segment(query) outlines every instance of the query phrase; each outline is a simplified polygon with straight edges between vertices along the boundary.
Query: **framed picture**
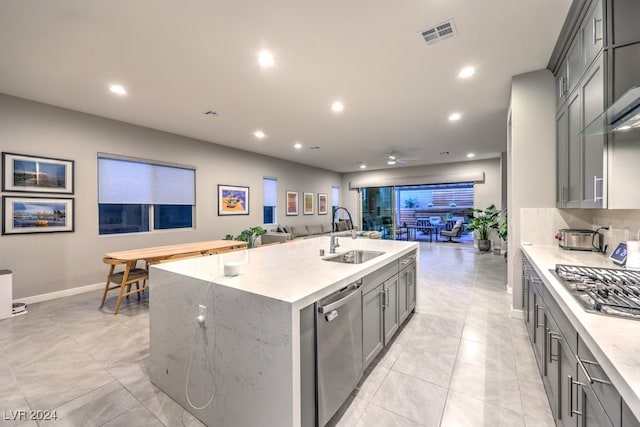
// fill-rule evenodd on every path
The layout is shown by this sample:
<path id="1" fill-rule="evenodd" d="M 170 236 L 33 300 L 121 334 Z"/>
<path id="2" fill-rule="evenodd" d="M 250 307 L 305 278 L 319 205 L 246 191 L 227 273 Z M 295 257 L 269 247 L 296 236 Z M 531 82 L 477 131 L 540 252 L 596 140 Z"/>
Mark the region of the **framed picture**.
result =
<path id="1" fill-rule="evenodd" d="M 298 192 L 292 191 L 286 191 L 286 215 L 289 216 L 294 215 L 298 215 Z"/>
<path id="2" fill-rule="evenodd" d="M 4 220 L 2 226 L 2 235 L 17 234 L 26 234 L 56 232 L 74 232 L 74 199 L 70 198 L 19 197 L 9 196 L 3 196 L 3 206 Z"/>
<path id="3" fill-rule="evenodd" d="M 314 193 L 305 193 L 307 192 L 303 193 L 303 214 L 306 215 L 310 215 L 314 214 Z"/>
<path id="4" fill-rule="evenodd" d="M 249 187 L 240 186 L 218 185 L 218 216 L 231 215 L 249 215 Z"/>
<path id="5" fill-rule="evenodd" d="M 61 194 L 73 194 L 74 190 L 74 161 L 61 159 L 40 157 L 2 152 L 2 159 L 3 166 L 2 187 L 3 191 L 22 192 L 58 193 Z"/>
<path id="6" fill-rule="evenodd" d="M 323 215 L 328 214 L 328 195 L 325 193 L 318 193 L 318 213 L 319 215 Z"/>

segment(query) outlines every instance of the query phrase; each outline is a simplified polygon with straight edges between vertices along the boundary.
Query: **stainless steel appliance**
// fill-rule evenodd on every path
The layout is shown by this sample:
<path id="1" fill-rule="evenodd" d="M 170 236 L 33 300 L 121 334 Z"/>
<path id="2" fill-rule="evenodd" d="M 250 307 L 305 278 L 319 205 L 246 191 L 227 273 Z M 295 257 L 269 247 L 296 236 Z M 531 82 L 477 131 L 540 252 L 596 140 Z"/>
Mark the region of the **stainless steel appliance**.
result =
<path id="1" fill-rule="evenodd" d="M 555 273 L 559 278 L 561 282 L 583 306 L 587 311 L 618 316 L 640 320 L 640 271 L 633 271 L 618 269 L 590 267 L 556 264 Z"/>
<path id="2" fill-rule="evenodd" d="M 564 249 L 591 251 L 600 251 L 601 248 L 602 236 L 599 232 L 590 230 L 572 229 L 560 229 L 555 237 L 558 241 L 560 247 Z"/>
<path id="3" fill-rule="evenodd" d="M 349 285 L 324 298 L 316 303 L 316 338 L 318 426 L 324 426 L 347 399 L 361 378 L 363 373 L 362 332 L 362 296 L 361 281 Z"/>

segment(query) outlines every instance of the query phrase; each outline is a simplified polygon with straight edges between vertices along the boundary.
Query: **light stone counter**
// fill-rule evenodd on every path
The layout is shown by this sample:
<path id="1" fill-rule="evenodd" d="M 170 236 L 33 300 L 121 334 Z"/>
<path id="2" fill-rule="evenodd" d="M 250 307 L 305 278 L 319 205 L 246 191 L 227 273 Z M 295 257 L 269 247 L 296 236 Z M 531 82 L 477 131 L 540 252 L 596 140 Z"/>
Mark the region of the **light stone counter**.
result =
<path id="1" fill-rule="evenodd" d="M 549 270 L 554 269 L 556 264 L 563 264 L 610 268 L 618 268 L 604 255 L 592 252 L 568 251 L 555 246 L 524 246 L 520 247 L 532 262 L 533 267 L 544 282 L 573 326 L 596 358 L 635 416 L 640 420 L 640 321 L 586 312 L 580 304 Z"/>
<path id="2" fill-rule="evenodd" d="M 383 255 L 361 264 L 346 264 L 323 261 L 319 249 L 325 249 L 325 258 L 329 256 L 329 236 L 229 253 L 189 259 L 151 266 L 150 275 L 150 375 L 152 382 L 209 426 L 299 426 L 301 417 L 300 344 L 300 311 L 316 301 L 417 249 L 419 245 L 415 242 L 339 238 L 338 253 L 354 249 L 385 251 Z M 240 274 L 235 277 L 224 277 L 224 264 L 229 262 L 240 263 Z M 199 305 L 204 305 L 205 328 L 198 323 Z"/>

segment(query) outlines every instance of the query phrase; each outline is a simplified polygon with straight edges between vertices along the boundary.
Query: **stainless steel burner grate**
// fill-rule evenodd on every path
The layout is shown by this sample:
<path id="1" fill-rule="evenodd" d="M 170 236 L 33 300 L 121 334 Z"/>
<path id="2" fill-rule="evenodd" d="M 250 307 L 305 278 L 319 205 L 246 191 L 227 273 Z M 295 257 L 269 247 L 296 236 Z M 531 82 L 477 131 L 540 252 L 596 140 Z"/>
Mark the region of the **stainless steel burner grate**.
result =
<path id="1" fill-rule="evenodd" d="M 588 311 L 626 317 L 640 320 L 640 272 L 627 270 L 557 264 L 554 273 L 559 277 L 561 282 Z"/>

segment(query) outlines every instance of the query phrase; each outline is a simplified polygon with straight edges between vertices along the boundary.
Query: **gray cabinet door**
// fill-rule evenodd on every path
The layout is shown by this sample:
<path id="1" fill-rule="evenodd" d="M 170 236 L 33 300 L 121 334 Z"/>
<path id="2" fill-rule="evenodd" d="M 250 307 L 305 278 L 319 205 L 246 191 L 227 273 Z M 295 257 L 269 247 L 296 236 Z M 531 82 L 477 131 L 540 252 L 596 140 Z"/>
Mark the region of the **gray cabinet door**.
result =
<path id="1" fill-rule="evenodd" d="M 581 37 L 580 33 L 575 35 L 575 36 L 569 48 L 567 55 L 567 73 L 568 93 L 570 94 L 577 86 L 579 80 L 583 73 L 584 67 Z"/>
<path id="2" fill-rule="evenodd" d="M 408 274 L 407 292 L 408 308 L 408 312 L 414 311 L 416 304 L 417 280 L 417 266 L 415 262 L 408 267 L 407 266 Z"/>
<path id="3" fill-rule="evenodd" d="M 557 364 L 558 393 L 555 397 L 553 405 L 555 407 L 553 412 L 556 419 L 556 425 L 565 427 L 572 426 L 576 426 L 576 416 L 571 413 L 572 406 L 570 400 L 572 394 L 569 387 L 571 386 L 568 381 L 569 377 L 576 378 L 576 364 L 574 356 L 564 338 L 558 340 L 552 339 L 550 349 L 553 354 L 557 354 L 557 361 L 552 362 Z"/>
<path id="4" fill-rule="evenodd" d="M 384 300 L 383 283 L 376 288 L 363 296 L 362 305 L 363 327 L 363 359 L 365 369 L 382 349 L 384 345 L 384 337 L 383 306 Z"/>
<path id="5" fill-rule="evenodd" d="M 625 401 L 622 401 L 622 427 L 640 427 L 640 422 L 633 414 L 628 406 Z"/>
<path id="6" fill-rule="evenodd" d="M 593 2 L 581 27 L 582 40 L 584 56 L 584 61 L 585 67 L 589 67 L 591 63 L 603 49 L 605 28 L 603 18 L 603 9 L 601 0 L 597 0 Z"/>
<path id="7" fill-rule="evenodd" d="M 386 345 L 391 339 L 398 329 L 399 325 L 398 300 L 399 281 L 397 275 L 396 275 L 384 282 L 383 286 L 384 290 L 384 337 L 384 344 Z"/>
<path id="8" fill-rule="evenodd" d="M 613 20 L 612 24 L 613 44 L 618 45 L 640 41 L 640 27 L 638 24 L 638 16 L 640 16 L 640 2 L 637 0 L 616 0 L 612 12 Z"/>
<path id="9" fill-rule="evenodd" d="M 612 49 L 613 59 L 613 68 L 609 74 L 613 76 L 612 86 L 613 96 L 613 101 L 616 101 L 630 89 L 640 85 L 640 42 Z M 640 29 L 640 24 L 636 26 Z"/>
<path id="10" fill-rule="evenodd" d="M 606 135 L 596 135 L 584 134 L 583 139 L 583 194 L 581 208 L 599 208 L 606 207 L 605 201 L 606 197 L 605 193 L 606 189 L 604 173 L 604 166 L 606 157 Z M 583 122 L 585 127 L 604 112 L 604 83 L 603 56 L 600 54 L 588 71 L 581 85 L 583 100 Z"/>
<path id="11" fill-rule="evenodd" d="M 580 132 L 582 131 L 582 100 L 581 91 L 577 90 L 571 95 L 568 101 L 567 115 L 568 141 L 568 177 L 566 201 L 566 207 L 575 208 L 580 207 L 580 202 L 582 198 L 582 139 Z"/>
<path id="12" fill-rule="evenodd" d="M 402 269 L 399 274 L 398 303 L 399 321 L 401 325 L 415 307 L 416 299 L 415 277 L 416 271 L 416 265 L 414 261 Z"/>
<path id="13" fill-rule="evenodd" d="M 556 194 L 556 207 L 561 208 L 566 207 L 568 199 L 569 165 L 569 147 L 568 124 L 568 110 L 565 105 L 559 112 L 556 118 L 556 133 L 557 137 L 556 146 L 556 154 L 557 158 L 556 171 L 556 179 L 557 183 Z"/>

